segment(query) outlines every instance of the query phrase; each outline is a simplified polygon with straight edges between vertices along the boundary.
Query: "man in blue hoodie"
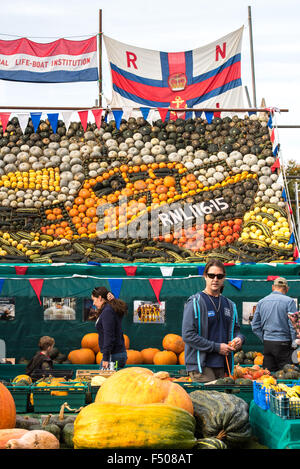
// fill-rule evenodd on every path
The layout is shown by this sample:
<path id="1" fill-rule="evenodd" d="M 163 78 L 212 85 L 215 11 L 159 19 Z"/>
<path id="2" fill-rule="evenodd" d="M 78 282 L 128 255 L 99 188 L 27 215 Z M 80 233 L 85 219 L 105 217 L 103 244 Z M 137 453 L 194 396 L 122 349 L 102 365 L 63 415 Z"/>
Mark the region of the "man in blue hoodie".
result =
<path id="1" fill-rule="evenodd" d="M 221 294 L 224 288 L 225 270 L 223 263 L 218 260 L 212 259 L 206 264 L 203 275 L 206 283 L 205 289 L 190 297 L 185 304 L 184 309 L 182 327 L 182 336 L 185 343 L 185 365 L 188 372 L 193 381 L 204 382 L 214 381 L 225 376 L 226 371 L 228 375 L 233 372 L 233 352 L 240 349 L 245 339 L 244 336 L 239 333 L 240 329 L 236 305 L 230 300 Z"/>
<path id="2" fill-rule="evenodd" d="M 295 313 L 297 309 L 295 301 L 287 295 L 288 289 L 288 283 L 286 279 L 282 277 L 277 277 L 272 286 L 272 293 L 259 301 L 257 305 L 251 325 L 253 333 L 257 335 L 264 344 L 264 355 L 263 366 L 270 371 L 277 371 L 282 369 L 284 365 L 292 363 L 292 354 L 293 350 L 292 345 L 296 338 L 296 332 L 288 316 L 288 313 Z"/>

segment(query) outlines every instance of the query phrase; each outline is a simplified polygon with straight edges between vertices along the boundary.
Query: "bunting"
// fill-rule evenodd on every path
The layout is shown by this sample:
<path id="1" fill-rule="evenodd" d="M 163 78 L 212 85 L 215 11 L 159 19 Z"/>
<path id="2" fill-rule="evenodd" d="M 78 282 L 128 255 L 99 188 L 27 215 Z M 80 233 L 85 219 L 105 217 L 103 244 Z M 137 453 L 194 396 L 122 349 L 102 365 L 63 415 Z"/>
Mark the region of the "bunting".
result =
<path id="1" fill-rule="evenodd" d="M 241 290 L 242 286 L 242 280 L 234 279 L 228 279 L 228 282 L 235 287 L 240 290 Z"/>
<path id="2" fill-rule="evenodd" d="M 110 285 L 110 289 L 112 293 L 115 297 L 115 298 L 119 298 L 122 285 L 123 280 L 121 279 L 108 279 L 108 281 Z"/>
<path id="3" fill-rule="evenodd" d="M 127 276 L 135 276 L 137 268 L 137 266 L 124 266 L 124 270 L 125 270 Z"/>
<path id="4" fill-rule="evenodd" d="M 94 115 L 96 125 L 98 129 L 100 128 L 102 120 L 101 119 L 103 111 L 103 109 L 93 109 L 92 111 L 93 117 Z"/>
<path id="5" fill-rule="evenodd" d="M 44 281 L 43 279 L 29 279 L 29 281 L 33 289 L 36 294 L 37 297 L 40 304 L 41 306 L 41 299 L 40 297 Z"/>
<path id="6" fill-rule="evenodd" d="M 58 120 L 59 116 L 59 113 L 48 113 L 47 117 L 48 117 L 49 122 L 52 128 L 54 134 L 56 133 L 57 129 Z"/>
<path id="7" fill-rule="evenodd" d="M 0 279 L 0 295 L 2 292 L 3 287 L 5 280 L 6 279 Z"/>
<path id="8" fill-rule="evenodd" d="M 160 298 L 159 298 L 161 290 L 163 283 L 163 279 L 149 279 L 149 282 L 151 285 L 155 294 L 156 298 L 160 305 Z"/>
<path id="9" fill-rule="evenodd" d="M 42 113 L 43 112 L 31 112 L 30 114 L 32 122 L 34 129 L 35 132 L 37 132 L 39 126 Z"/>
<path id="10" fill-rule="evenodd" d="M 86 110 L 82 110 L 84 111 L 78 111 L 78 113 L 81 123 L 83 127 L 83 128 L 85 132 L 87 127 L 88 111 Z"/>
<path id="11" fill-rule="evenodd" d="M 123 114 L 123 110 L 113 110 L 112 112 L 115 120 L 117 129 L 121 128 L 120 127 L 121 121 Z"/>
<path id="12" fill-rule="evenodd" d="M 15 266 L 15 271 L 17 275 L 25 275 L 27 271 L 28 267 L 26 266 Z"/>
<path id="13" fill-rule="evenodd" d="M 0 114 L 0 119 L 3 131 L 3 133 L 5 132 L 9 118 L 11 113 L 7 112 L 3 112 L 1 113 Z"/>

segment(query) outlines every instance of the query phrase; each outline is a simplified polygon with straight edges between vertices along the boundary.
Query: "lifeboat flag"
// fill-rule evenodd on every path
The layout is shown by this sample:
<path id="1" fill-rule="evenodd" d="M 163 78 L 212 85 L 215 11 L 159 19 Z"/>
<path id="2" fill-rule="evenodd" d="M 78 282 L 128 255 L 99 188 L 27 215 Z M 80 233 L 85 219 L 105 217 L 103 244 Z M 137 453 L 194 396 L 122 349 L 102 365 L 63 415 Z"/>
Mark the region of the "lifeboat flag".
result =
<path id="1" fill-rule="evenodd" d="M 90 38 L 79 41 L 60 39 L 50 43 L 40 43 L 34 42 L 26 38 L 22 38 L 14 40 L 0 40 L 0 79 L 5 80 L 27 82 L 59 83 L 64 82 L 98 81 L 97 46 L 97 35 Z"/>
<path id="2" fill-rule="evenodd" d="M 196 49 L 183 52 L 163 52 L 141 48 L 119 42 L 104 35 L 103 37 L 111 70 L 112 84 L 112 98 L 110 103 L 111 107 L 142 106 L 161 108 L 169 107 L 178 109 L 198 107 L 243 107 L 243 99 L 241 75 L 241 49 L 243 26 L 241 28 L 205 46 Z"/>

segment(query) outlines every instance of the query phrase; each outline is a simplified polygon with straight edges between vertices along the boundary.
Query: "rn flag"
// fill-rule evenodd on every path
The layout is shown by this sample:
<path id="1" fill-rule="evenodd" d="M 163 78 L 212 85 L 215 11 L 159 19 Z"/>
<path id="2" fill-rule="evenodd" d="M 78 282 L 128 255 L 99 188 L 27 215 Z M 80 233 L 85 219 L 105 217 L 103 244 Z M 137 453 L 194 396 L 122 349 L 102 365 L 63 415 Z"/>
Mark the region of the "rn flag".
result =
<path id="1" fill-rule="evenodd" d="M 168 107 L 174 108 L 213 107 L 227 108 L 232 107 L 243 108 L 243 99 L 241 75 L 241 50 L 243 27 L 241 28 L 203 47 L 183 52 L 164 52 L 140 48 L 119 42 L 104 35 L 104 41 L 111 70 L 112 82 L 112 99 L 110 103 L 111 107 L 134 107 L 143 106 L 159 108 Z"/>
<path id="2" fill-rule="evenodd" d="M 40 43 L 34 42 L 26 38 L 22 38 L 14 40 L 0 40 L 0 79 L 13 81 L 32 82 L 55 83 L 70 82 L 93 81 L 98 80 L 97 47 L 97 36 L 80 41 L 60 39 L 50 43 Z"/>

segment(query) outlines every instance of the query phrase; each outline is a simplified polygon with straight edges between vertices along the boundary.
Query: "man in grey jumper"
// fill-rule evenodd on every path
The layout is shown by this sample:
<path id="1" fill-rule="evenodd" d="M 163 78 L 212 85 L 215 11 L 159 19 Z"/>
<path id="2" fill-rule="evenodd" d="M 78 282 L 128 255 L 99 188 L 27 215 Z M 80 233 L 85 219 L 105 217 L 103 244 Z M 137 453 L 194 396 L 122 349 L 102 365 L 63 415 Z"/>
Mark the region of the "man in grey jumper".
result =
<path id="1" fill-rule="evenodd" d="M 291 356 L 293 351 L 292 345 L 296 338 L 296 332 L 288 316 L 288 313 L 295 313 L 297 309 L 295 301 L 287 295 L 289 289 L 287 280 L 282 277 L 277 277 L 272 286 L 272 293 L 259 301 L 257 305 L 251 325 L 253 333 L 257 335 L 263 343 L 264 347 L 264 354 L 263 367 L 272 372 L 280 370 L 287 364 L 291 364 L 292 360 Z"/>

